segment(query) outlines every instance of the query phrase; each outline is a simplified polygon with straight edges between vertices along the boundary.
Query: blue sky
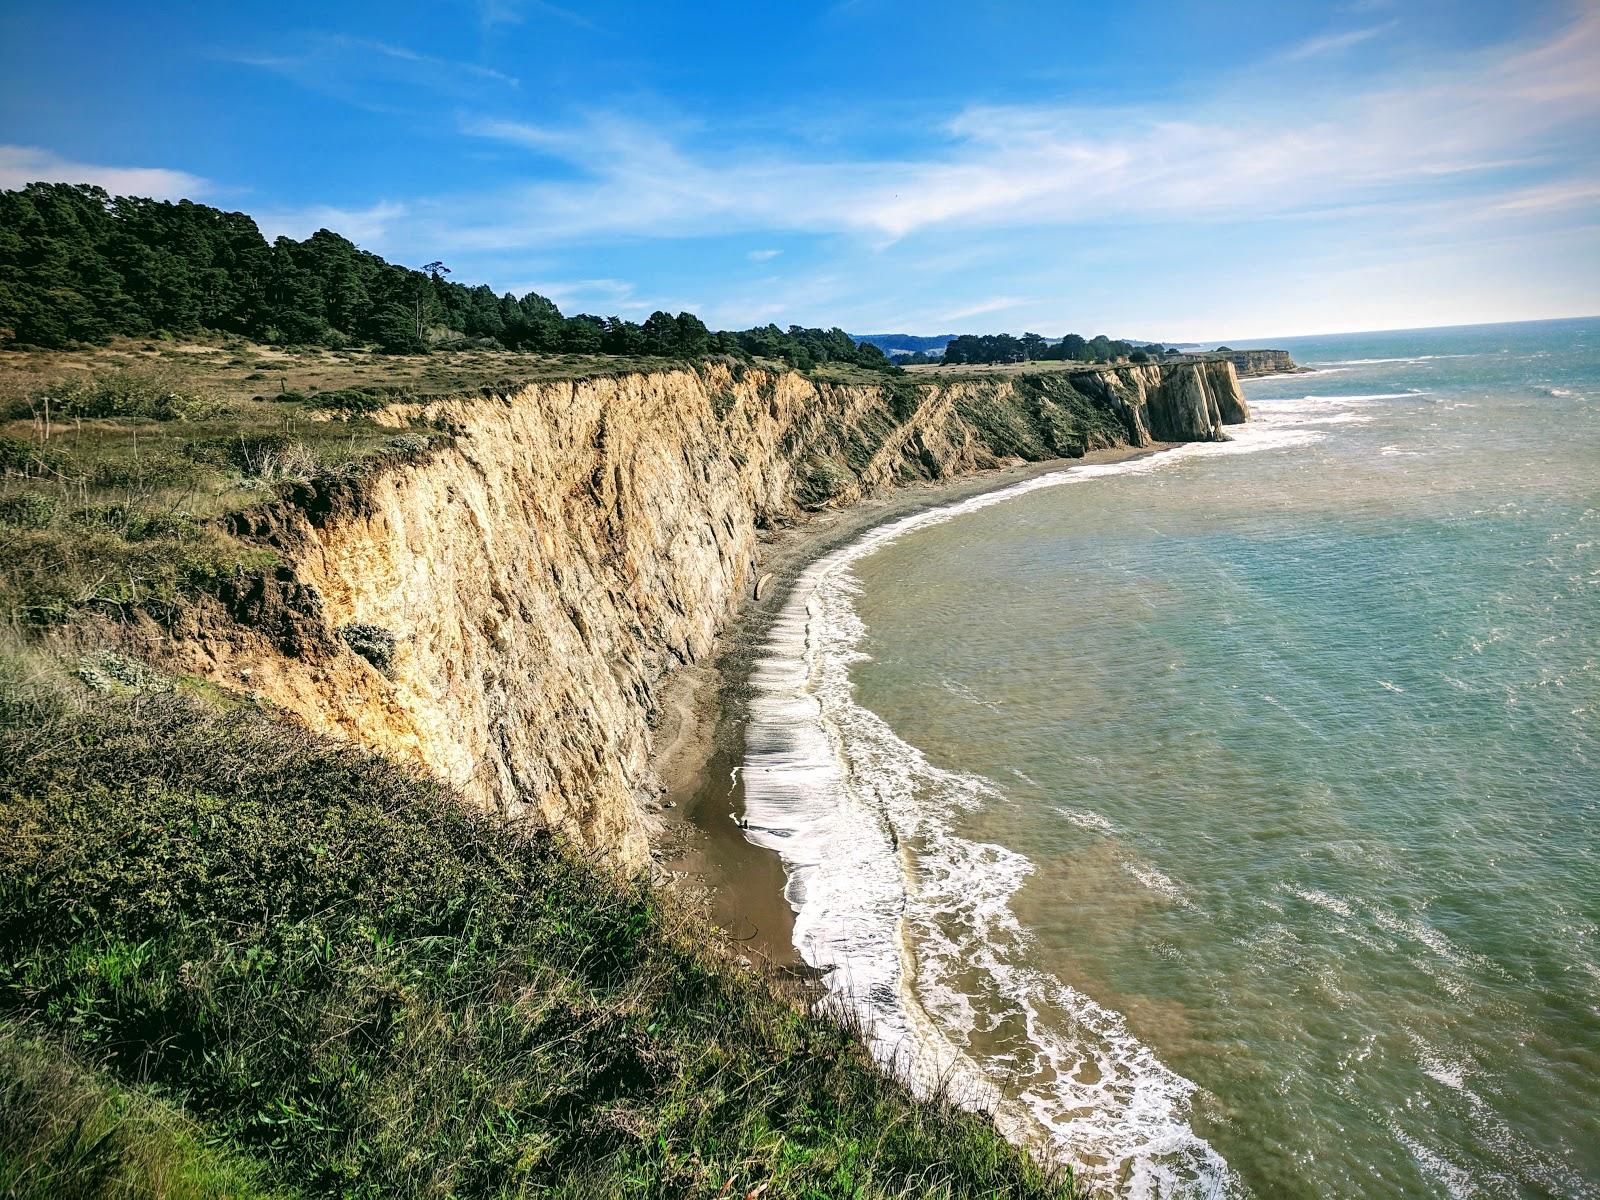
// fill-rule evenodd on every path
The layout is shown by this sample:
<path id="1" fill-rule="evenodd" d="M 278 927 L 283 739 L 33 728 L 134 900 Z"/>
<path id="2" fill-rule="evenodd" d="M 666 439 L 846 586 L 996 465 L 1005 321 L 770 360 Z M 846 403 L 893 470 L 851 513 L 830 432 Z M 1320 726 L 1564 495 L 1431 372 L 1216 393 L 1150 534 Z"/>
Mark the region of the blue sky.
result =
<path id="1" fill-rule="evenodd" d="M 997 4 L 977 2 L 657 5 L 529 0 L 328 5 L 10 3 L 0 8 L 0 187 L 40 178 L 96 181 L 115 191 L 193 198 L 253 213 L 270 236 L 329 227 L 398 262 L 446 261 L 461 280 L 549 294 L 566 310 L 641 317 L 656 308 L 696 310 L 716 328 L 767 322 L 842 325 L 856 332 L 1041 331 L 1202 340 L 1589 314 L 1600 311 L 1600 3 L 1464 2 Z"/>

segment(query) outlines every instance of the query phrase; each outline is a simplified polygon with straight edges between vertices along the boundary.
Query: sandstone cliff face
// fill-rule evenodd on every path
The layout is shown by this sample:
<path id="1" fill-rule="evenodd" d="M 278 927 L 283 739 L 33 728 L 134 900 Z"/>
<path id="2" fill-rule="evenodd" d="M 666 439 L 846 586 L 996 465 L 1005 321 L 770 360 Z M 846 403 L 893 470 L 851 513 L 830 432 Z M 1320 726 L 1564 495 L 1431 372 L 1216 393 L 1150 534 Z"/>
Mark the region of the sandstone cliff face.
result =
<path id="1" fill-rule="evenodd" d="M 1232 351 L 1228 358 L 1234 365 L 1237 375 L 1242 378 L 1285 373 L 1297 373 L 1306 370 L 1297 365 L 1286 350 L 1258 349 L 1254 350 Z"/>
<path id="2" fill-rule="evenodd" d="M 1151 441 L 1203 441 L 1224 439 L 1223 425 L 1247 421 L 1248 408 L 1239 390 L 1232 363 L 1225 361 L 1207 361 L 1174 366 L 1142 365 L 1072 375 L 1073 385 L 1091 396 L 1101 397 L 1124 412 L 1136 431 L 1136 444 L 1147 444 Z"/>
<path id="3" fill-rule="evenodd" d="M 710 653 L 715 635 L 757 578 L 758 531 L 799 507 L 847 504 L 870 490 L 1027 459 L 1077 455 L 1101 446 L 1222 437 L 1222 425 L 1248 417 L 1229 363 L 1209 363 L 869 386 L 817 384 L 798 374 L 720 365 L 530 386 L 504 396 L 449 399 L 388 409 L 385 421 L 449 430 L 453 443 L 415 464 L 393 467 L 357 482 L 312 484 L 282 504 L 238 519 L 238 533 L 277 547 L 286 565 L 272 575 L 231 587 L 190 614 L 159 650 L 171 665 L 261 695 L 320 729 L 426 765 L 479 803 L 512 817 L 536 818 L 631 869 L 646 863 L 653 782 L 648 764 L 657 690 L 665 672 Z M 394 648 L 386 655 L 356 652 L 374 639 Z"/>

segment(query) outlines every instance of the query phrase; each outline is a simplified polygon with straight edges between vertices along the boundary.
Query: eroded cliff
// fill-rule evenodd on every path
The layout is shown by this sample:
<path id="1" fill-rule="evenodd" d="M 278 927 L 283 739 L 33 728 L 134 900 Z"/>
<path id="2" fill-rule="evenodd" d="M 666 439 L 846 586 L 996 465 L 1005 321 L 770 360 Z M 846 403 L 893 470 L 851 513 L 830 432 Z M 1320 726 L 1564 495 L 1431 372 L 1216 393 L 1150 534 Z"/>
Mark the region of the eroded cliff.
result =
<path id="1" fill-rule="evenodd" d="M 478 803 L 512 817 L 535 817 L 632 869 L 647 861 L 651 804 L 650 739 L 661 679 L 677 665 L 702 658 L 759 573 L 759 532 L 802 508 L 848 504 L 869 491 L 1018 461 L 1077 456 L 1097 447 L 1223 437 L 1223 426 L 1249 416 L 1230 363 L 1214 362 L 865 385 L 819 383 L 797 373 L 724 364 L 528 386 L 507 393 L 393 406 L 381 418 L 398 427 L 425 426 L 452 434 L 445 447 L 357 480 L 322 479 L 234 522 L 237 535 L 276 548 L 283 567 L 227 586 L 157 634 L 146 628 L 146 649 L 173 666 L 261 696 L 321 729 L 426 765 Z"/>
<path id="2" fill-rule="evenodd" d="M 1295 363 L 1288 351 L 1276 349 L 1256 349 L 1230 352 L 1228 356 L 1240 378 L 1244 378 L 1275 374 L 1300 373 L 1306 370 Z"/>

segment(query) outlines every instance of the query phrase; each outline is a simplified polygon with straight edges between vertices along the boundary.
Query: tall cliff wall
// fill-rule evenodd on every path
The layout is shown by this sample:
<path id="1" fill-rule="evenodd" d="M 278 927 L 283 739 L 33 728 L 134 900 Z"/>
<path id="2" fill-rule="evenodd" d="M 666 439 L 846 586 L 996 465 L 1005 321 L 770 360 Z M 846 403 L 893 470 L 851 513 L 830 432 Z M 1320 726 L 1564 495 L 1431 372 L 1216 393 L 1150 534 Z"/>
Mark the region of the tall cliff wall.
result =
<path id="1" fill-rule="evenodd" d="M 1298 373 L 1306 370 L 1294 362 L 1287 350 L 1256 349 L 1231 352 L 1228 357 L 1233 364 L 1238 376 L 1242 378 L 1285 373 Z"/>
<path id="2" fill-rule="evenodd" d="M 676 665 L 701 658 L 758 573 L 760 531 L 799 508 L 847 504 L 875 488 L 1125 444 L 1223 437 L 1222 426 L 1249 417 L 1228 362 L 866 385 L 818 384 L 799 374 L 723 365 L 529 386 L 505 395 L 446 399 L 388 409 L 384 421 L 449 430 L 452 442 L 421 460 L 358 479 L 324 479 L 235 521 L 236 534 L 278 548 L 284 567 L 226 587 L 145 646 L 171 665 L 262 696 L 324 730 L 429 766 L 475 801 L 512 817 L 534 817 L 632 868 L 648 860 L 650 732 L 661 678 Z M 392 655 L 370 651 L 393 638 Z"/>
<path id="3" fill-rule="evenodd" d="M 1224 348 L 1211 352 L 1186 353 L 1175 359 L 1169 359 L 1168 363 L 1195 364 L 1226 362 L 1233 364 L 1237 378 L 1249 378 L 1268 375 L 1291 373 L 1305 373 L 1308 369 L 1295 363 L 1288 351 L 1279 349 L 1259 349 L 1233 350 Z"/>

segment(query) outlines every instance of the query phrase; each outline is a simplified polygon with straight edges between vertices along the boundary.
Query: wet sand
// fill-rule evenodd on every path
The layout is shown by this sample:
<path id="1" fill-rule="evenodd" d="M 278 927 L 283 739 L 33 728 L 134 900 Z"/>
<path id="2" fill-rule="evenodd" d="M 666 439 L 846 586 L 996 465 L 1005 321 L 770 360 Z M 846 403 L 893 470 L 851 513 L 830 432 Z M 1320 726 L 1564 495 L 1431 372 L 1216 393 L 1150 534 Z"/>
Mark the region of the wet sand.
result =
<path id="1" fill-rule="evenodd" d="M 819 557 L 858 538 L 876 525 L 1077 465 L 1125 461 L 1171 448 L 1161 445 L 1096 451 L 1080 459 L 1060 459 L 1000 468 L 941 483 L 913 485 L 868 498 L 847 509 L 810 513 L 789 527 L 771 531 L 761 553 L 756 579 L 770 573 L 757 600 L 752 594 L 721 635 L 712 661 L 681 668 L 664 686 L 653 764 L 672 807 L 664 811 L 656 846 L 658 865 L 681 885 L 705 893 L 714 918 L 750 955 L 791 970 L 804 971 L 793 945 L 793 912 L 784 896 L 785 874 L 778 855 L 747 841 L 735 818 L 744 810 L 737 769 L 743 760 L 745 712 L 751 667 L 759 656 L 771 626 L 805 568 Z"/>

